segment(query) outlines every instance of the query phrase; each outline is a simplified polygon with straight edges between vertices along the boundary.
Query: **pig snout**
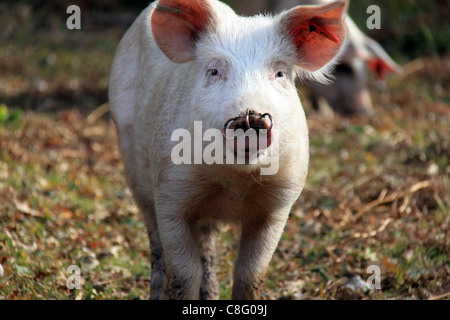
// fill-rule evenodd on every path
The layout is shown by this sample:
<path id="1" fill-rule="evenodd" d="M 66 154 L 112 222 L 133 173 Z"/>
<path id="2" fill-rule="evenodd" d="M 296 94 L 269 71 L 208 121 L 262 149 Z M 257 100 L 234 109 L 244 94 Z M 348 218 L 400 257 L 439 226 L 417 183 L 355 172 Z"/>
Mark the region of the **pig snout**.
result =
<path id="1" fill-rule="evenodd" d="M 250 150 L 259 151 L 268 148 L 271 144 L 271 132 L 273 125 L 273 119 L 270 113 L 258 113 L 253 110 L 247 109 L 245 113 L 233 118 L 228 119 L 225 123 L 223 129 L 223 134 L 226 139 L 234 139 L 234 147 L 235 151 L 241 150 L 246 152 L 247 153 L 252 151 Z M 244 150 L 240 146 L 238 142 L 239 133 L 230 135 L 230 131 L 234 133 L 240 128 L 246 135 Z M 253 129 L 256 136 L 256 146 L 251 146 L 250 143 L 251 139 L 246 137 L 251 129 Z M 266 138 L 266 143 L 260 141 L 264 138 Z M 260 134 L 266 135 L 264 137 Z"/>

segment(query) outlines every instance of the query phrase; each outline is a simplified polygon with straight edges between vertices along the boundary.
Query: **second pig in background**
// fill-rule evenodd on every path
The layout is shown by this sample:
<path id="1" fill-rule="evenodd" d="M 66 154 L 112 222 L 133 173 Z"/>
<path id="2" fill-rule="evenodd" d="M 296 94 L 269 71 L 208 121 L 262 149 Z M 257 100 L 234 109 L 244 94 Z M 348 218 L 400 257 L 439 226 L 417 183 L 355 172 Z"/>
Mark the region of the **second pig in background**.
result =
<path id="1" fill-rule="evenodd" d="M 303 80 L 311 90 L 311 103 L 314 109 L 319 109 L 321 98 L 335 111 L 346 116 L 357 115 L 368 115 L 373 114 L 372 101 L 368 87 L 368 72 L 374 72 L 379 81 L 383 81 L 387 73 L 400 72 L 401 68 L 394 62 L 378 42 L 367 36 L 359 29 L 351 18 L 347 17 L 348 40 L 339 61 L 333 73 L 334 79 L 332 83 L 325 84 L 310 80 Z M 332 0 L 244 0 L 233 0 L 232 4 L 236 12 L 243 15 L 253 15 L 259 13 L 270 13 L 275 14 L 299 5 L 315 5 L 328 3 Z"/>

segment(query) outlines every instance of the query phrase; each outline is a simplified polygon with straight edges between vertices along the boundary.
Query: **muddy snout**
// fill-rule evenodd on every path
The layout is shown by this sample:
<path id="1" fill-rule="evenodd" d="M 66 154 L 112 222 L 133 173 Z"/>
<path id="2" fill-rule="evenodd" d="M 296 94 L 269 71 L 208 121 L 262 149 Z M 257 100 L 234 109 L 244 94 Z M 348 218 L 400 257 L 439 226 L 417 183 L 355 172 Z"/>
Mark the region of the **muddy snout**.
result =
<path id="1" fill-rule="evenodd" d="M 251 153 L 268 148 L 271 144 L 271 132 L 273 125 L 273 117 L 268 113 L 259 113 L 253 110 L 247 109 L 245 113 L 233 118 L 228 119 L 225 123 L 223 129 L 223 134 L 226 139 L 230 140 L 234 140 L 234 148 L 235 152 L 240 151 L 245 151 L 245 153 Z"/>

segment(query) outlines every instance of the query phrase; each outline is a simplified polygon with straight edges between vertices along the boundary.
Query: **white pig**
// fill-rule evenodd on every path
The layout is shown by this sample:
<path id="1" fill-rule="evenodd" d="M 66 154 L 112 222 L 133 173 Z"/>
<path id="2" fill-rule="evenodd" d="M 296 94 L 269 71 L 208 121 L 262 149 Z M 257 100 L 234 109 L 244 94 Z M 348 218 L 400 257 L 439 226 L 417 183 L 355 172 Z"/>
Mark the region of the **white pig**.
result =
<path id="1" fill-rule="evenodd" d="M 151 299 L 162 299 L 167 294 L 170 299 L 217 299 L 219 291 L 215 272 L 215 241 L 218 231 L 218 223 L 238 223 L 241 227 L 240 251 L 235 265 L 232 299 L 256 299 L 261 297 L 266 269 L 280 238 L 290 211 L 303 189 L 308 169 L 308 132 L 305 117 L 294 83 L 295 76 L 323 79 L 345 41 L 346 31 L 342 18 L 348 3 L 342 0 L 320 6 L 299 6 L 276 16 L 239 17 L 228 6 L 216 0 L 159 0 L 143 11 L 124 36 L 118 47 L 111 72 L 109 92 L 110 108 L 118 130 L 119 144 L 127 180 L 137 204 L 143 214 L 150 239 L 152 271 Z M 180 128 L 198 138 L 195 127 L 200 122 L 203 130 L 216 129 L 219 133 L 236 129 L 267 130 L 267 145 L 259 148 L 255 156 L 260 160 L 255 164 L 203 164 L 174 163 L 172 154 L 179 141 L 173 141 L 173 133 Z M 276 156 L 279 164 L 278 170 L 272 175 L 262 175 L 264 160 L 274 161 Z M 217 138 L 237 155 L 237 144 L 226 144 L 226 134 Z M 251 157 L 246 145 L 245 156 Z"/>
<path id="2" fill-rule="evenodd" d="M 308 79 L 304 81 L 311 89 L 311 98 L 314 109 L 319 109 L 319 101 L 323 98 L 333 110 L 345 115 L 366 114 L 373 114 L 372 101 L 367 83 L 368 70 L 373 71 L 379 80 L 383 80 L 386 74 L 392 72 L 400 72 L 401 68 L 392 60 L 379 43 L 366 35 L 358 28 L 351 18 L 347 17 L 346 21 L 348 34 L 346 45 L 340 58 L 338 64 L 333 72 L 334 81 L 330 84 L 326 84 Z M 296 5 L 326 4 L 332 2 L 332 0 L 233 0 L 233 6 L 238 14 L 252 15 L 261 12 L 279 13 Z"/>

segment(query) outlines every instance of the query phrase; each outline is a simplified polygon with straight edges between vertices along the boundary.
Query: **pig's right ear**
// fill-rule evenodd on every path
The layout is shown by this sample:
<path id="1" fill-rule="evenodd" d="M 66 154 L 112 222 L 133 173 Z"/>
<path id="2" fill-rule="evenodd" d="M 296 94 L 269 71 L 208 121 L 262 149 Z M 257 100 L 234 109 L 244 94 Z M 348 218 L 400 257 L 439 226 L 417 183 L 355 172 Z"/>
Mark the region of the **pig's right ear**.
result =
<path id="1" fill-rule="evenodd" d="M 282 14 L 280 24 L 281 32 L 289 37 L 294 43 L 297 55 L 296 58 L 296 64 L 308 72 L 313 72 L 322 68 L 336 56 L 345 41 L 346 33 L 343 16 L 347 8 L 347 1 L 339 0 L 326 5 L 312 6 L 298 6 Z"/>
<path id="2" fill-rule="evenodd" d="M 159 0 L 152 14 L 151 21 L 152 32 L 157 45 L 170 60 L 176 63 L 183 63 L 195 59 L 195 42 L 201 33 L 207 29 L 213 19 L 213 11 L 209 6 L 208 1 L 196 0 Z"/>

